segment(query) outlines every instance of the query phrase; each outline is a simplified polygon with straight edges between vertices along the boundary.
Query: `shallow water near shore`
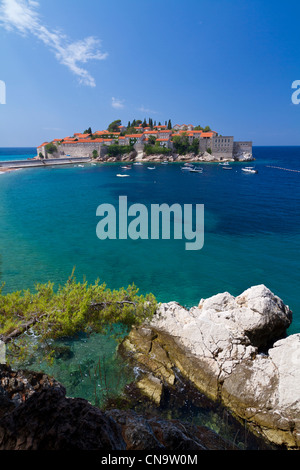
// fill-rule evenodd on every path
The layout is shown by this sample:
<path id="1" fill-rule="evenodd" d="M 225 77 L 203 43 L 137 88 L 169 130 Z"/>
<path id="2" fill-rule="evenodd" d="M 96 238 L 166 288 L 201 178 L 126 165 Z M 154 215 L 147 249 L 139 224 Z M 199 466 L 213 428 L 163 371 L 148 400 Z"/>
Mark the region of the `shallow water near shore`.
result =
<path id="1" fill-rule="evenodd" d="M 273 449 L 273 447 L 249 431 L 246 426 L 234 419 L 230 413 L 220 406 L 214 404 L 202 394 L 196 390 L 177 373 L 177 392 L 168 397 L 169 391 L 160 406 L 156 407 L 148 400 L 136 394 L 135 389 L 132 385 L 139 376 L 140 372 L 139 367 L 135 367 L 117 353 L 118 343 L 110 334 L 105 336 L 96 334 L 89 336 L 81 334 L 74 338 L 57 341 L 52 344 L 55 351 L 55 359 L 52 365 L 44 360 L 43 350 L 34 353 L 32 357 L 24 363 L 16 364 L 18 368 L 37 371 L 42 370 L 49 375 L 54 377 L 65 387 L 67 396 L 85 398 L 93 405 L 103 409 L 132 409 L 138 414 L 165 419 L 174 419 L 200 426 L 204 426 L 213 431 L 222 439 L 226 441 L 229 449 L 233 446 L 243 450 Z"/>

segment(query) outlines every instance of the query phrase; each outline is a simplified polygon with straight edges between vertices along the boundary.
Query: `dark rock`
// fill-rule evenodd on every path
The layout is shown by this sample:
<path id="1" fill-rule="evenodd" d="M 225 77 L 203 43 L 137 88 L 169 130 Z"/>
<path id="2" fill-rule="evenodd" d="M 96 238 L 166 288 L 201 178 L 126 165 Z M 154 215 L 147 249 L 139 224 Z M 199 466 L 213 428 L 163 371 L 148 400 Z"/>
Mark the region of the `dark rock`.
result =
<path id="1" fill-rule="evenodd" d="M 24 372 L 15 372 L 4 366 L 0 368 L 0 450 L 96 450 L 100 451 L 125 450 L 170 450 L 175 451 L 225 449 L 229 448 L 227 443 L 207 428 L 184 423 L 177 420 L 169 420 L 156 417 L 145 417 L 131 410 L 124 411 L 116 410 L 103 411 L 93 406 L 85 400 L 78 398 L 74 399 L 65 397 L 65 389 L 58 383 L 47 376 L 40 374 Z M 18 399 L 12 400 L 18 395 Z"/>
<path id="2" fill-rule="evenodd" d="M 120 431 L 115 422 L 100 410 L 90 405 L 87 401 L 80 399 L 66 399 L 63 389 L 50 388 L 34 394 L 24 403 L 11 412 L 5 415 L 0 421 L 0 450 L 112 450 L 116 449 L 124 450 L 125 446 Z"/>

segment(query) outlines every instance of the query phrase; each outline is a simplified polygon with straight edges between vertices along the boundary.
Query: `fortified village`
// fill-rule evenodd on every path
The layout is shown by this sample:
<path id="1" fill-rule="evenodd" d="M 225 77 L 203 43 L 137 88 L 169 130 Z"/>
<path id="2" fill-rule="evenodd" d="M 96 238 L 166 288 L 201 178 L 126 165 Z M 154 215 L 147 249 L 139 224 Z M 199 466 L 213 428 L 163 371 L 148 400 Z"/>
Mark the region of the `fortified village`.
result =
<path id="1" fill-rule="evenodd" d="M 83 133 L 77 133 L 73 135 L 41 144 L 37 149 L 39 159 L 72 157 L 73 158 L 93 158 L 106 161 L 112 154 L 111 152 L 114 148 L 114 156 L 127 154 L 126 149 L 133 151 L 138 159 L 151 155 L 152 150 L 157 155 L 164 156 L 168 155 L 174 160 L 183 152 L 178 152 L 178 142 L 185 142 L 190 154 L 207 156 L 209 160 L 252 160 L 252 142 L 248 141 L 236 142 L 233 136 L 223 136 L 209 128 L 201 129 L 190 124 L 176 125 L 172 128 L 170 122 L 163 125 L 150 125 L 145 122 L 136 126 L 129 125 L 125 126 L 121 125 L 121 121 L 115 121 L 118 125 L 108 127 L 108 129 L 92 133 L 91 128 Z"/>

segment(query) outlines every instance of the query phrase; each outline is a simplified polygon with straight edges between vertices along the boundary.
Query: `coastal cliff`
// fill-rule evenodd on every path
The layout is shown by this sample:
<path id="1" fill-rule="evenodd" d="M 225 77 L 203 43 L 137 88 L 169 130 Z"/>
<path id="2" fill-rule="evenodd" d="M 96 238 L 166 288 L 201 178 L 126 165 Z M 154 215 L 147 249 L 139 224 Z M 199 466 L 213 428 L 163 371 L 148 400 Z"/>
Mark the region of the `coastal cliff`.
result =
<path id="1" fill-rule="evenodd" d="M 292 312 L 283 302 L 263 285 L 250 288 L 236 298 L 228 293 L 219 294 L 206 300 L 202 299 L 197 307 L 187 310 L 175 302 L 160 305 L 152 321 L 138 328 L 134 328 L 121 346 L 122 353 L 126 354 L 139 364 L 143 371 L 137 385 L 142 392 L 158 404 L 163 396 L 164 387 L 176 387 L 176 369 L 199 390 L 214 401 L 220 403 L 228 409 L 238 418 L 246 422 L 249 429 L 273 444 L 291 449 L 300 448 L 300 371 L 299 367 L 300 347 L 300 334 L 285 337 L 292 320 Z"/>

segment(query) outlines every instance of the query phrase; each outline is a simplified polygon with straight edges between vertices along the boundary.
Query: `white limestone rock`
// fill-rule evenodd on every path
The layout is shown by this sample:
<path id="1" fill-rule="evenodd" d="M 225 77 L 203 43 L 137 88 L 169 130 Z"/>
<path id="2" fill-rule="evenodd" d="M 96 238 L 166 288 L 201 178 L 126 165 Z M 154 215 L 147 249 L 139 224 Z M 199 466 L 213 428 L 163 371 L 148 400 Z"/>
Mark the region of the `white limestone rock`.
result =
<path id="1" fill-rule="evenodd" d="M 206 371 L 210 381 L 215 377 L 215 393 L 220 397 L 222 402 L 239 416 L 251 421 L 253 427 L 257 429 L 272 442 L 292 448 L 299 448 L 300 441 L 300 334 L 283 338 L 292 320 L 292 313 L 287 305 L 264 285 L 252 287 L 236 297 L 226 292 L 200 301 L 199 305 L 188 310 L 174 302 L 160 305 L 150 325 L 154 330 L 164 332 L 174 337 L 186 355 L 195 358 L 189 372 L 191 381 L 202 384 Z"/>

